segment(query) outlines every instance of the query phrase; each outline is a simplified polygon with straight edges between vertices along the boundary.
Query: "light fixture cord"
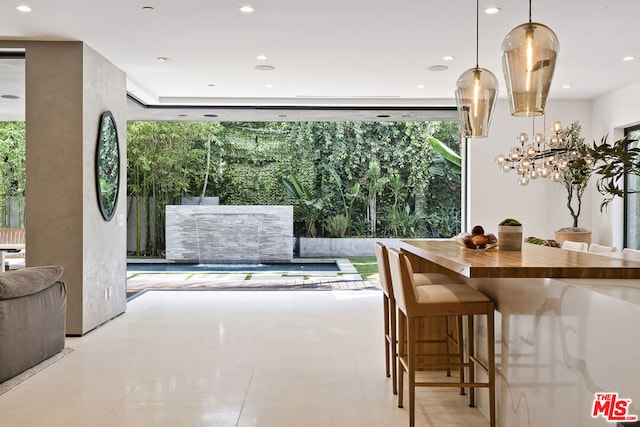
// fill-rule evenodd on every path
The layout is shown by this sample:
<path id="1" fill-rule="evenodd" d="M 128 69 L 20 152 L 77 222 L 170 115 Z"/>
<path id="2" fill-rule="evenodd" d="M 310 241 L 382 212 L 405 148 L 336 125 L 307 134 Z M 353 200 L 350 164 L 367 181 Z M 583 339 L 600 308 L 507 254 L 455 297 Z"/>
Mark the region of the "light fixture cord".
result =
<path id="1" fill-rule="evenodd" d="M 531 10 L 532 0 L 529 0 L 529 23 L 533 22 L 532 21 L 532 19 Z"/>
<path id="2" fill-rule="evenodd" d="M 532 138 L 536 139 L 535 138 L 535 116 L 532 116 Z"/>
<path id="3" fill-rule="evenodd" d="M 476 68 L 480 67 L 479 66 L 479 59 L 478 61 L 479 53 L 479 0 L 476 0 Z"/>

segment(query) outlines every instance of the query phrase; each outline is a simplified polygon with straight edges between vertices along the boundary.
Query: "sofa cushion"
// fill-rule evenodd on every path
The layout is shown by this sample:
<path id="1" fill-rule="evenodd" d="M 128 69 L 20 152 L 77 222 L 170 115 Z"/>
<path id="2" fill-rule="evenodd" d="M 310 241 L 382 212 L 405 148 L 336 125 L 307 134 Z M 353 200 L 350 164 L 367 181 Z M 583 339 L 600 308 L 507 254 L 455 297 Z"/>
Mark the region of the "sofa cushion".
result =
<path id="1" fill-rule="evenodd" d="M 63 267 L 58 265 L 52 265 L 50 266 L 44 266 L 30 267 L 18 270 L 5 272 L 0 273 L 0 299 L 6 299 L 19 297 L 33 294 L 41 291 L 47 288 L 57 281 L 62 275 L 63 271 Z"/>

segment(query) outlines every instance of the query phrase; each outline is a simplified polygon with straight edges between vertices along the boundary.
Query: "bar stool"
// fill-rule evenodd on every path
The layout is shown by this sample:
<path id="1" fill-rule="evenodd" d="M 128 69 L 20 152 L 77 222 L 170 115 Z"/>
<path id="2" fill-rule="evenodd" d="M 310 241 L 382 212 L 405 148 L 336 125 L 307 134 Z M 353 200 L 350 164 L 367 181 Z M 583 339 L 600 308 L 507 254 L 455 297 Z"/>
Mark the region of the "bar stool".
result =
<path id="1" fill-rule="evenodd" d="M 388 250 L 386 246 L 380 242 L 376 242 L 375 249 L 378 267 L 379 278 L 383 294 L 384 329 L 385 345 L 385 370 L 387 378 L 392 376 L 392 380 L 393 394 L 397 394 L 397 373 L 396 362 L 397 352 L 396 345 L 397 341 L 396 334 L 396 304 L 393 291 L 391 284 L 391 276 L 389 267 Z M 413 275 L 415 286 L 420 286 L 445 283 L 454 284 L 454 280 L 444 274 L 436 273 L 415 273 Z M 446 336 L 457 346 L 457 338 L 450 334 L 447 329 Z"/>
<path id="2" fill-rule="evenodd" d="M 415 426 L 415 387 L 469 387 L 469 396 L 470 406 L 475 406 L 475 387 L 485 387 L 489 389 L 489 419 L 491 427 L 495 427 L 495 354 L 494 331 L 494 303 L 482 293 L 464 284 L 444 284 L 415 287 L 411 266 L 407 257 L 396 249 L 392 248 L 388 251 L 393 290 L 398 310 L 398 359 L 400 370 L 398 377 L 398 407 L 403 407 L 403 391 L 404 371 L 408 377 L 410 427 Z M 421 340 L 416 335 L 416 319 L 447 316 L 467 316 L 467 360 L 461 360 L 458 364 L 427 362 L 426 356 L 421 363 L 417 363 L 416 343 Z M 470 380 L 466 381 L 462 372 L 458 382 L 416 381 L 416 371 L 422 369 L 442 369 L 453 366 L 468 368 Z M 485 315 L 487 319 L 487 335 L 488 361 L 486 365 L 477 358 L 474 345 L 473 315 Z M 488 375 L 488 382 L 477 382 L 475 376 L 475 365 L 483 369 Z"/>

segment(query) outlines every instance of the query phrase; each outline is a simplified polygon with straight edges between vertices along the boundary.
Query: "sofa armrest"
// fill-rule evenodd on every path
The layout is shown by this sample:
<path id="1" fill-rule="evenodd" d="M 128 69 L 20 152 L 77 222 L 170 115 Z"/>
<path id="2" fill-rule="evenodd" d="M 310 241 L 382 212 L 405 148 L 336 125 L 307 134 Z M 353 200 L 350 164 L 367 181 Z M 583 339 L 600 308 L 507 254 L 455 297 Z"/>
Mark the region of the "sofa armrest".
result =
<path id="1" fill-rule="evenodd" d="M 63 272 L 63 267 L 58 265 L 45 266 L 31 267 L 18 270 L 5 272 L 0 273 L 0 299 L 16 298 L 37 293 L 49 287 L 61 277 Z"/>

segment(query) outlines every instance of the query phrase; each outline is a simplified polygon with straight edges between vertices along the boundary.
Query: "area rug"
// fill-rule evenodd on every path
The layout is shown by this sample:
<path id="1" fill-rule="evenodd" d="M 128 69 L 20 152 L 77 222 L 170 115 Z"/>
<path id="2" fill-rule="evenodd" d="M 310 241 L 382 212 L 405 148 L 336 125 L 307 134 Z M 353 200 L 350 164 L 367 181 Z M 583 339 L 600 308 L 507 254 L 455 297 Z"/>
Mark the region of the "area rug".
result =
<path id="1" fill-rule="evenodd" d="M 72 348 L 64 348 L 63 350 L 31 368 L 1 383 L 0 384 L 0 395 L 1 395 L 12 389 L 34 375 L 58 361 L 62 359 L 74 351 Z"/>

